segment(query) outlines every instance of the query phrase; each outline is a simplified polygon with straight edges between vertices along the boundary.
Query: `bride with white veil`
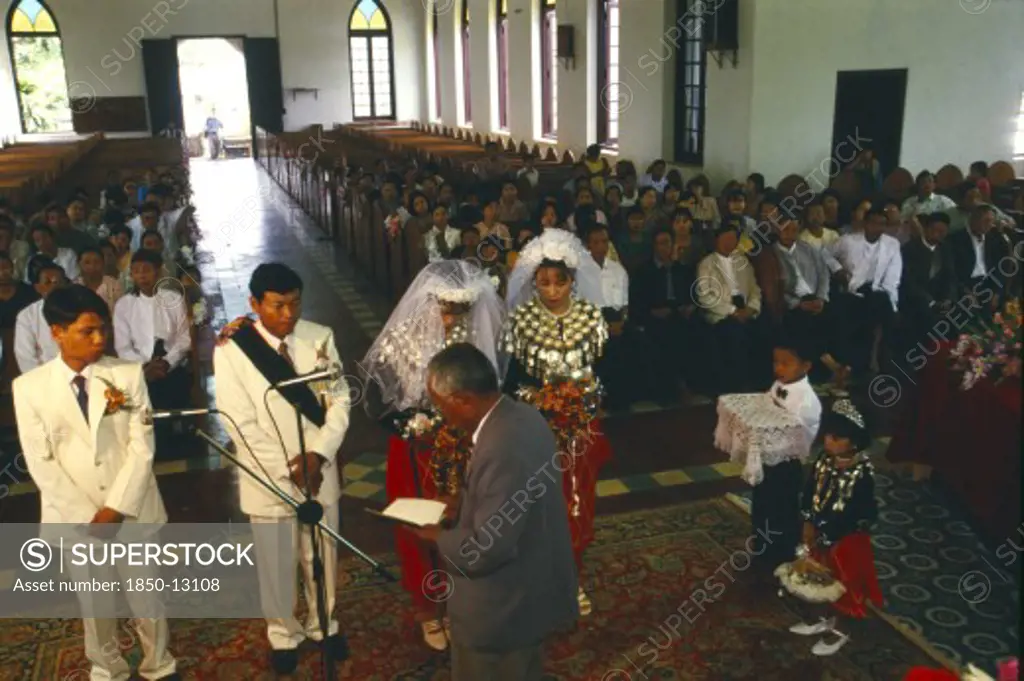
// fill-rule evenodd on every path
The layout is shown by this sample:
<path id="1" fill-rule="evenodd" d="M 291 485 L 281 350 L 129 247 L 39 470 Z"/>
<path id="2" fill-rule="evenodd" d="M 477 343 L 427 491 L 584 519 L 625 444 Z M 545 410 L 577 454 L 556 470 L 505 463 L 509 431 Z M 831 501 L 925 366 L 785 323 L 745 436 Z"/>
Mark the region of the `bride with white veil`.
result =
<path id="1" fill-rule="evenodd" d="M 548 419 L 562 452 L 572 453 L 563 475 L 563 491 L 567 503 L 574 554 L 578 571 L 582 571 L 583 551 L 593 539 L 594 506 L 599 469 L 611 456 L 611 449 L 601 430 L 598 415 L 602 390 L 593 366 L 603 353 L 608 337 L 608 328 L 601 311 L 603 303 L 599 266 L 575 236 L 565 230 L 549 229 L 522 249 L 508 285 L 510 313 L 502 339 L 502 347 L 510 356 L 508 372 L 504 384 L 505 391 L 535 405 Z M 581 586 L 578 596 L 582 615 L 590 612 L 592 603 Z"/>
<path id="2" fill-rule="evenodd" d="M 360 365 L 367 378 L 366 410 L 391 430 L 385 484 L 389 502 L 402 497 L 438 498 L 454 496 L 460 487 L 471 444 L 469 434 L 449 429 L 432 409 L 426 389 L 427 365 L 432 357 L 447 346 L 462 342 L 472 343 L 491 360 L 500 379 L 504 373 L 504 355 L 497 347 L 506 311 L 488 274 L 468 261 L 445 260 L 427 265 L 414 279 Z M 445 650 L 448 640 L 445 623 L 436 612 L 447 584 L 433 577 L 444 574 L 438 558 L 410 533 L 401 527 L 396 529 L 396 550 L 402 570 L 402 586 L 412 595 L 426 644 L 437 650 Z"/>

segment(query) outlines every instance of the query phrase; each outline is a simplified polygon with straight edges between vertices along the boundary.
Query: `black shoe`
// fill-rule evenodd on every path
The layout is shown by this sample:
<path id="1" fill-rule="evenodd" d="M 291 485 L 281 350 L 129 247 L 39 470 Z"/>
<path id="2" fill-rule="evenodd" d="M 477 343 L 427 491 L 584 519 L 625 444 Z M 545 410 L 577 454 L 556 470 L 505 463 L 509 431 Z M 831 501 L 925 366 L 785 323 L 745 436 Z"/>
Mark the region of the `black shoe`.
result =
<path id="1" fill-rule="evenodd" d="M 297 649 L 284 649 L 280 650 L 271 650 L 271 663 L 272 667 L 277 674 L 290 674 L 294 672 L 298 665 L 298 653 Z"/>
<path id="2" fill-rule="evenodd" d="M 325 643 L 320 645 L 322 647 L 326 646 L 329 650 L 332 658 L 335 662 L 342 662 L 348 659 L 350 654 L 346 636 L 340 633 L 334 635 L 328 636 Z"/>

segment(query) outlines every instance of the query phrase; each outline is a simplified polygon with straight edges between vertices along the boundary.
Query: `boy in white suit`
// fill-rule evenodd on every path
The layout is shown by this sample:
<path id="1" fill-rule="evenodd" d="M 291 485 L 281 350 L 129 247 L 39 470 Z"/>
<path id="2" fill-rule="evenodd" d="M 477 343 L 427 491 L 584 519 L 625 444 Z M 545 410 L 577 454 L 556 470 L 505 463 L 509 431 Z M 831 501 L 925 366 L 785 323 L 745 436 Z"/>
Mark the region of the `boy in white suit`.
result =
<path id="1" fill-rule="evenodd" d="M 104 356 L 110 319 L 107 304 L 94 292 L 79 284 L 51 292 L 42 310 L 61 355 L 17 378 L 13 383 L 13 395 L 19 435 L 28 469 L 40 492 L 42 532 L 48 524 L 91 525 L 93 533 L 102 531 L 104 525 L 132 523 L 160 526 L 168 520 L 152 469 L 154 446 L 152 428 L 143 423 L 143 414 L 150 404 L 141 364 Z M 127 681 L 130 669 L 114 644 L 118 633 L 117 619 L 83 618 L 86 655 L 92 664 L 91 681 Z M 166 620 L 139 617 L 136 624 L 144 655 L 139 672 L 147 680 L 180 681 L 173 656 L 167 651 L 168 627 Z"/>
<path id="2" fill-rule="evenodd" d="M 303 284 L 297 273 L 281 263 L 264 263 L 255 269 L 250 280 L 250 304 L 258 320 L 242 317 L 229 324 L 220 334 L 214 354 L 216 404 L 235 420 L 223 420 L 244 462 L 296 499 L 303 499 L 307 481 L 324 511 L 324 522 L 336 529 L 339 519 L 340 478 L 335 458 L 349 424 L 349 399 L 343 381 L 331 386 L 310 384 L 298 385 L 263 396 L 271 384 L 341 363 L 331 329 L 300 319 Z M 256 532 L 254 536 L 263 610 L 266 616 L 272 666 L 279 674 L 290 674 L 298 665 L 297 647 L 306 639 L 322 642 L 313 574 L 313 549 L 308 529 L 298 525 L 294 510 L 243 473 L 239 475 L 240 505 L 252 523 L 284 523 L 291 536 L 291 546 L 280 547 L 268 532 Z M 321 535 L 318 544 L 325 575 L 326 611 L 330 621 L 327 642 L 336 661 L 348 658 L 347 642 L 333 616 L 337 564 L 336 547 L 332 539 Z M 294 583 L 294 572 L 282 572 L 281 565 L 302 565 L 306 599 L 310 614 L 304 626 L 293 616 L 281 617 L 281 613 L 293 613 L 296 603 L 289 585 Z M 301 411 L 306 452 L 300 451 L 295 408 Z M 291 553 L 291 558 L 282 561 L 281 552 Z"/>

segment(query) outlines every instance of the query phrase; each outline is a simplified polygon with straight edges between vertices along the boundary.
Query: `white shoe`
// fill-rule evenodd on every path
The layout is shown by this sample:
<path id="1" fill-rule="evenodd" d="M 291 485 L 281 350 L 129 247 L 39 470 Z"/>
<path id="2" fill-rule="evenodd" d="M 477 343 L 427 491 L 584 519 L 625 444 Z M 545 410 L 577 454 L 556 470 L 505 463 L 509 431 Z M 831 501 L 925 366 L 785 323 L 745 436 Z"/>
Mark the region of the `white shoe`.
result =
<path id="1" fill-rule="evenodd" d="M 837 634 L 839 638 L 835 641 L 831 643 L 826 643 L 824 639 L 820 639 L 812 648 L 812 653 L 817 656 L 829 656 L 839 651 L 850 639 L 849 635 L 844 634 L 840 632 L 832 632 Z"/>
<path id="2" fill-rule="evenodd" d="M 832 630 L 836 622 L 835 617 L 827 619 L 823 618 L 813 624 L 800 623 L 790 627 L 788 631 L 799 635 L 808 636 L 825 633 Z"/>
<path id="3" fill-rule="evenodd" d="M 586 616 L 592 613 L 592 603 L 589 597 L 580 586 L 578 593 L 578 602 L 581 616 Z"/>
<path id="4" fill-rule="evenodd" d="M 421 623 L 424 640 L 429 647 L 437 651 L 443 651 L 447 649 L 448 645 L 448 640 L 444 626 L 437 620 L 429 620 Z"/>

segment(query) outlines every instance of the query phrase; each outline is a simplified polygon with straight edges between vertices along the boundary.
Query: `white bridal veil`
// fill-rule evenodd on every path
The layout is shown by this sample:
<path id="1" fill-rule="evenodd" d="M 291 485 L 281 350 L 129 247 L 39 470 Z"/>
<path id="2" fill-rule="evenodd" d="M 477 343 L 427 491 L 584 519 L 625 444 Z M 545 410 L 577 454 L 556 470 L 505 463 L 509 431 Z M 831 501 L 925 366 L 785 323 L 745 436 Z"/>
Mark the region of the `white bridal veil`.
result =
<path id="1" fill-rule="evenodd" d="M 367 387 L 379 392 L 383 405 L 370 405 L 394 411 L 427 406 L 429 401 L 426 390 L 427 365 L 432 357 L 445 347 L 445 331 L 442 319 L 442 303 L 470 305 L 460 324 L 467 333 L 465 340 L 473 344 L 489 358 L 498 373 L 499 382 L 503 379 L 506 364 L 497 346 L 504 319 L 504 307 L 489 276 L 475 264 L 460 260 L 446 260 L 429 264 L 419 273 L 399 302 L 361 364 L 369 382 Z"/>
<path id="2" fill-rule="evenodd" d="M 577 297 L 586 300 L 599 308 L 604 306 L 600 268 L 579 239 L 572 233 L 562 229 L 546 229 L 540 236 L 529 242 L 519 255 L 509 277 L 507 290 L 509 310 L 513 310 L 521 304 L 530 300 L 534 292 L 534 275 L 539 265 L 545 260 L 564 262 L 568 268 L 574 272 L 574 292 Z"/>

